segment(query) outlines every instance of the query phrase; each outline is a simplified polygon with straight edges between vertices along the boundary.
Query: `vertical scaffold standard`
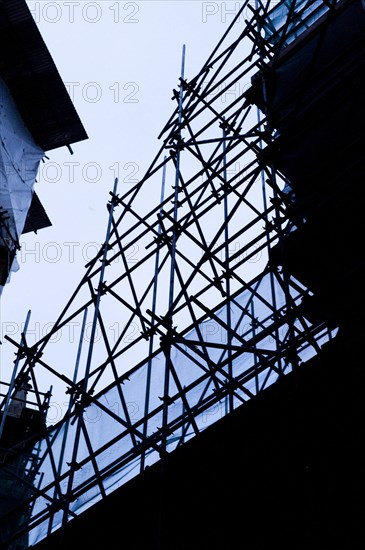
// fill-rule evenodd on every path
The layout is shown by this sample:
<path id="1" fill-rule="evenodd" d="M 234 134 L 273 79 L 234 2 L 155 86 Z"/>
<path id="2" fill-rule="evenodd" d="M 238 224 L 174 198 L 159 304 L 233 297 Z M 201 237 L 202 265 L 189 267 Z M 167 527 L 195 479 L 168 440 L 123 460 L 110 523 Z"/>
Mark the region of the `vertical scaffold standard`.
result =
<path id="1" fill-rule="evenodd" d="M 62 420 L 48 427 L 34 447 L 37 452 L 37 483 L 31 484 L 21 507 L 3 517 L 5 523 L 14 514 L 26 513 L 28 523 L 20 522 L 7 540 L 8 544 L 27 533 L 29 544 L 35 544 L 121 485 L 245 402 L 316 354 L 333 333 L 323 322 L 309 322 L 300 305 L 312 293 L 282 267 L 271 263 L 271 250 L 301 222 L 286 215 L 294 200 L 290 183 L 271 163 L 263 151 L 276 140 L 277 131 L 252 99 L 252 83 L 305 28 L 327 16 L 335 3 L 318 1 L 245 2 L 198 75 L 188 81 L 183 65 L 177 89 L 172 92 L 176 108 L 159 136 L 161 146 L 143 178 L 127 192 L 114 186 L 108 206 L 108 221 L 105 241 L 96 257 L 86 267 L 85 274 L 51 331 L 33 346 L 7 339 L 17 347 L 20 364 L 19 375 L 28 375 L 34 389 L 41 391 L 42 375 L 70 400 Z M 50 344 L 67 326 L 80 327 L 79 338 L 66 345 Z M 262 96 L 265 102 L 265 81 L 263 77 Z M 86 315 L 90 320 L 86 338 Z"/>

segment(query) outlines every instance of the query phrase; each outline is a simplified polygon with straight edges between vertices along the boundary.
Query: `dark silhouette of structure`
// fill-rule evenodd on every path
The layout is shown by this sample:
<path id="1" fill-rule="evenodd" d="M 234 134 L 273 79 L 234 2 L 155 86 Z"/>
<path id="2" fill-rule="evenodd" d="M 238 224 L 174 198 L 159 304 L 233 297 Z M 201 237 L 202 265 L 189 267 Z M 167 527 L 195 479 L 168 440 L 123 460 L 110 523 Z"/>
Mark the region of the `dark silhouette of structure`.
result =
<path id="1" fill-rule="evenodd" d="M 190 81 L 185 80 L 183 62 L 179 89 L 173 93 L 178 107 L 162 132 L 163 145 L 143 180 L 122 197 L 112 190 L 105 242 L 51 333 L 32 348 L 13 342 L 26 357 L 21 372 L 35 378 L 34 367 L 44 367 L 65 383 L 71 401 L 62 422 L 47 429 L 38 445 L 43 480 L 19 510 L 33 509 L 27 522 L 9 537 L 9 545 L 27 533 L 36 549 L 68 548 L 77 537 L 90 549 L 113 544 L 140 549 L 170 549 L 223 547 L 261 549 L 276 546 L 289 549 L 363 548 L 364 496 L 363 370 L 360 362 L 364 272 L 361 181 L 364 161 L 362 111 L 365 35 L 365 11 L 362 1 L 291 0 L 275 4 L 242 2 L 242 9 L 252 13 L 242 28 L 232 24 L 198 75 Z M 57 359 L 47 355 L 47 341 L 70 321 L 82 317 L 74 378 L 59 373 Z M 156 194 L 162 179 L 161 199 L 149 211 L 137 201 L 148 188 Z M 107 327 L 115 304 L 124 327 L 112 342 Z M 225 93 L 244 78 L 251 83 L 227 103 Z M 83 350 L 86 315 L 93 311 L 89 346 Z M 127 261 L 137 242 L 141 252 L 134 264 Z M 173 193 L 165 197 L 165 182 L 174 182 Z"/>
<path id="2" fill-rule="evenodd" d="M 86 133 L 48 50 L 24 0 L 4 1 L 0 2 L 0 79 L 1 113 L 1 155 L 0 168 L 1 172 L 0 205 L 0 292 L 6 283 L 15 260 L 21 234 L 39 230 L 52 225 L 34 189 L 39 162 L 44 158 L 46 152 L 62 146 L 70 146 L 74 143 L 87 138 Z"/>

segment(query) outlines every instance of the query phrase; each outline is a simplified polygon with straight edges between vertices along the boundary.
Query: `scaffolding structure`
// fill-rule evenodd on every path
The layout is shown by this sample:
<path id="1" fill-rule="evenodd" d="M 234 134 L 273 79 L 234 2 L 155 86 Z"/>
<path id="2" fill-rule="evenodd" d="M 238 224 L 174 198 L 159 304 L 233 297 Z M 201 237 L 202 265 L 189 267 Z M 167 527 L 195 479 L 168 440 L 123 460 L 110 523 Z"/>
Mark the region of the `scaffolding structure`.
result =
<path id="1" fill-rule="evenodd" d="M 301 301 L 313 293 L 290 274 L 286 268 L 271 261 L 271 250 L 306 220 L 290 215 L 294 198 L 291 184 L 264 153 L 277 139 L 277 130 L 252 99 L 252 83 L 260 73 L 265 101 L 265 71 L 290 43 L 320 18 L 329 17 L 337 1 L 299 0 L 245 2 L 198 75 L 189 81 L 185 77 L 185 47 L 178 88 L 172 92 L 175 110 L 159 136 L 162 145 L 143 178 L 126 192 L 115 183 L 108 206 L 108 220 L 104 242 L 51 331 L 31 347 L 24 333 L 20 344 L 6 337 L 16 347 L 19 376 L 29 376 L 40 411 L 43 378 L 64 391 L 69 400 L 65 416 L 56 425 L 48 426 L 30 446 L 37 449 L 37 461 L 33 463 L 32 478 L 40 479 L 37 484 L 29 483 L 27 496 L 20 507 L 0 520 L 7 523 L 12 515 L 27 514 L 27 523 L 21 522 L 3 544 L 10 545 L 26 533 L 33 545 L 152 464 L 163 458 L 208 427 L 311 358 L 336 333 L 323 322 L 311 322 L 305 315 Z M 66 327 L 76 327 L 80 336 L 61 349 L 52 342 Z M 1 409 L 6 417 L 8 400 L 4 398 Z M 2 468 L 12 468 L 11 461 Z"/>

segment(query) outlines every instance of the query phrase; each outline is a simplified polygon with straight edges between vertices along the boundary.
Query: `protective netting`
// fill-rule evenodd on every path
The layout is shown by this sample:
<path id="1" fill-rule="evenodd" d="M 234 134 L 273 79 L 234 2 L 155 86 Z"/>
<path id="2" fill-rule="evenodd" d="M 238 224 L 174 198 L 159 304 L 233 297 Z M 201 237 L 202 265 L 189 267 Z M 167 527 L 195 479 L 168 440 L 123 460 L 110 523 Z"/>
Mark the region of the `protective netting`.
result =
<path id="1" fill-rule="evenodd" d="M 142 459 L 145 467 L 160 459 L 164 435 L 161 429 L 164 413 L 162 399 L 164 393 L 166 357 L 161 351 L 150 360 L 121 379 L 119 383 L 97 396 L 93 404 L 84 409 L 83 424 L 76 457 L 73 453 L 78 424 L 75 416 L 57 426 L 37 449 L 40 462 L 39 474 L 42 480 L 37 489 L 45 491 L 45 495 L 38 498 L 32 511 L 34 521 L 49 515 L 49 505 L 59 493 L 64 494 L 71 491 L 74 497 L 70 503 L 69 513 L 80 513 L 102 497 L 100 483 L 107 494 L 141 472 Z M 252 291 L 241 292 L 230 304 L 231 321 L 236 333 L 243 337 L 231 339 L 231 350 L 244 346 L 242 340 L 256 343 L 251 349 L 228 360 L 226 334 L 219 321 L 226 321 L 227 312 L 225 306 L 215 313 L 214 318 L 200 324 L 186 335 L 183 342 L 175 341 L 171 355 L 175 375 L 171 381 L 167 414 L 166 451 L 171 452 L 180 445 L 224 416 L 230 409 L 227 387 L 234 380 L 233 408 L 237 407 L 292 370 L 291 362 L 278 360 L 277 345 L 270 306 L 271 290 L 270 274 L 256 280 L 254 287 L 258 294 L 253 296 Z M 58 529 L 65 514 L 63 510 L 53 514 L 31 531 L 30 540 L 32 544 L 46 536 L 50 529 Z M 315 347 L 304 341 L 298 345 L 298 355 L 301 361 L 306 361 L 316 353 Z M 277 288 L 276 298 L 277 313 L 282 312 L 286 302 L 284 292 Z M 144 416 L 147 382 L 150 375 L 149 416 Z M 284 345 L 290 328 L 286 321 L 279 328 Z M 323 330 L 316 337 L 317 346 L 328 340 L 328 330 Z M 194 343 L 199 340 L 199 334 L 204 336 L 206 347 L 204 354 Z M 252 318 L 246 312 L 254 310 L 257 330 L 252 325 Z M 70 467 L 73 463 L 76 467 L 70 484 Z M 298 319 L 295 324 L 299 334 L 303 327 Z M 194 416 L 190 423 L 186 417 L 188 409 Z M 60 476 L 59 482 L 55 483 L 55 468 Z M 297 291 L 293 296 L 294 301 L 301 297 Z M 266 360 L 259 362 L 258 355 Z M 220 391 L 222 397 L 217 399 Z"/>

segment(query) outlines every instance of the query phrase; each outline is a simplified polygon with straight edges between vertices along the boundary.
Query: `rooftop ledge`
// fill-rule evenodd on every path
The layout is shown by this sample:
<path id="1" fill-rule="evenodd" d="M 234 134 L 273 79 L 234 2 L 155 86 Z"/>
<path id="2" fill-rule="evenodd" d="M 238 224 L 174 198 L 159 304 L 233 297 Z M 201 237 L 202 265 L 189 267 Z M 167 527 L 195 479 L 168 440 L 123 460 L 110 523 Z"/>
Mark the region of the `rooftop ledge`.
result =
<path id="1" fill-rule="evenodd" d="M 84 140 L 88 137 L 50 54 L 27 5 L 25 0 L 0 0 L 0 75 L 7 85 L 22 117 L 37 144 L 45 151 L 50 150 Z"/>

